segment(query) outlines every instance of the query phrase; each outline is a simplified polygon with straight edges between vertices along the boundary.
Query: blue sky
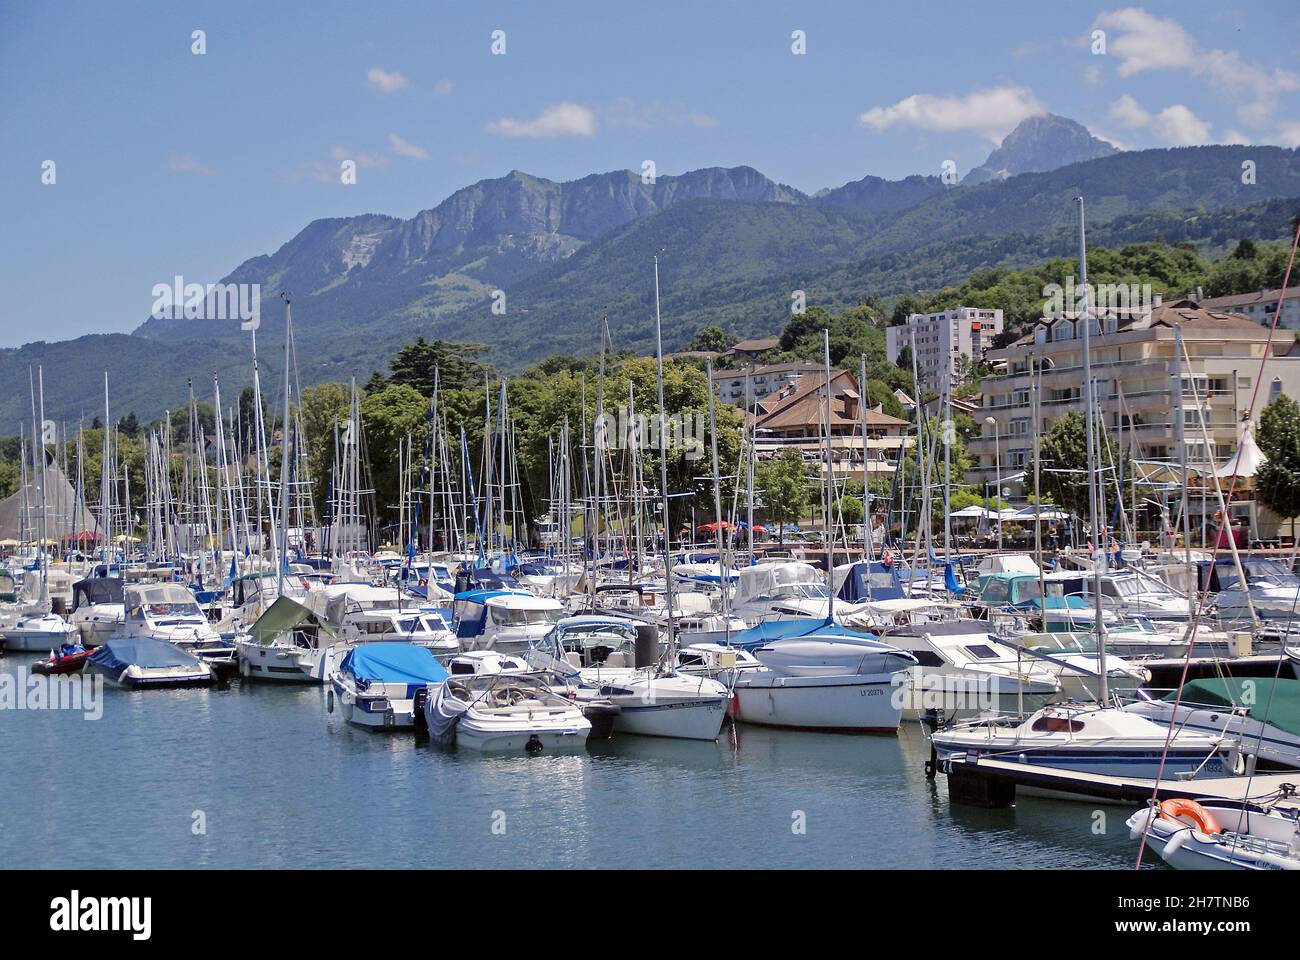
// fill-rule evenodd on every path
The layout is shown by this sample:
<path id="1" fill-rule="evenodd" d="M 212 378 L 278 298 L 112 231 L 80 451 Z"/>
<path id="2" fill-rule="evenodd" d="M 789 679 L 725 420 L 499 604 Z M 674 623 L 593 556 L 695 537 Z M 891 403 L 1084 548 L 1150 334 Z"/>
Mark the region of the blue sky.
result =
<path id="1" fill-rule="evenodd" d="M 215 282 L 248 257 L 272 252 L 315 218 L 372 212 L 409 216 L 477 180 L 519 169 L 560 180 L 654 161 L 660 174 L 743 163 L 807 192 L 863 177 L 938 173 L 945 159 L 969 170 L 1024 116 L 1045 110 L 1076 119 L 1125 148 L 1220 142 L 1300 145 L 1300 68 L 1290 67 L 1300 11 L 1295 2 L 1096 4 L 1024 2 L 828 3 L 717 2 L 453 4 L 388 2 L 58 3 L 11 0 L 0 7 L 0 235 L 0 346 L 133 329 L 150 313 L 152 286 L 181 273 L 190 282 Z M 339 183 L 340 158 L 357 161 L 357 183 Z M 506 31 L 506 55 L 491 53 L 493 30 Z M 1105 30 L 1106 54 L 1093 54 L 1091 33 Z M 205 31 L 206 54 L 191 53 L 194 30 Z M 795 29 L 806 35 L 806 54 L 791 52 Z M 56 162 L 54 185 L 40 182 L 46 160 Z"/>

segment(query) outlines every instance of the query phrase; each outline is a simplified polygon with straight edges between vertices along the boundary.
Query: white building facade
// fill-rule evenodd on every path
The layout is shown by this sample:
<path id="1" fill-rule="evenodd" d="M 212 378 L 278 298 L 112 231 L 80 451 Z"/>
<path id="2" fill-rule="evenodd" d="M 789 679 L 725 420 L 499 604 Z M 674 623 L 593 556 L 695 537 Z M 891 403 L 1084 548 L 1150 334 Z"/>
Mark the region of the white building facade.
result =
<path id="1" fill-rule="evenodd" d="M 905 324 L 887 328 L 887 359 L 895 364 L 905 348 L 912 348 L 916 361 L 918 377 L 923 386 L 939 391 L 948 374 L 955 374 L 958 357 L 964 356 L 978 361 L 995 336 L 1003 331 L 1003 310 L 959 306 L 944 311 L 926 314 L 914 313 L 909 316 Z"/>

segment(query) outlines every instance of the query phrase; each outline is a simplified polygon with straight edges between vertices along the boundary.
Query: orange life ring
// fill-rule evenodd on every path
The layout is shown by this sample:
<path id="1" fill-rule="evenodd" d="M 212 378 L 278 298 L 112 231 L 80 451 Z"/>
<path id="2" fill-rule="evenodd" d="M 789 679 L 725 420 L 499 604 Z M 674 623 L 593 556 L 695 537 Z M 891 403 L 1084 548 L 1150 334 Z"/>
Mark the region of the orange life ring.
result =
<path id="1" fill-rule="evenodd" d="M 1170 820 L 1182 823 L 1191 820 L 1200 832 L 1209 835 L 1216 835 L 1222 833 L 1222 829 L 1210 812 L 1194 800 L 1171 798 L 1160 803 L 1160 814 Z"/>

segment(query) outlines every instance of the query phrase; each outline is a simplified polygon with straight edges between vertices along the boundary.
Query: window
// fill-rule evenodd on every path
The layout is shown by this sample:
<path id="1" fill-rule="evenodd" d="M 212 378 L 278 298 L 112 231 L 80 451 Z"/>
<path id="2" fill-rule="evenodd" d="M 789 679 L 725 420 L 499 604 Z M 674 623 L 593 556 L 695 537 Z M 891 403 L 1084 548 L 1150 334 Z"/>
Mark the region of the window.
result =
<path id="1" fill-rule="evenodd" d="M 1083 722 L 1064 717 L 1060 717 L 1048 715 L 1040 717 L 1032 724 L 1031 729 L 1035 732 L 1053 733 L 1058 732 L 1079 732 L 1083 730 L 1084 726 Z"/>

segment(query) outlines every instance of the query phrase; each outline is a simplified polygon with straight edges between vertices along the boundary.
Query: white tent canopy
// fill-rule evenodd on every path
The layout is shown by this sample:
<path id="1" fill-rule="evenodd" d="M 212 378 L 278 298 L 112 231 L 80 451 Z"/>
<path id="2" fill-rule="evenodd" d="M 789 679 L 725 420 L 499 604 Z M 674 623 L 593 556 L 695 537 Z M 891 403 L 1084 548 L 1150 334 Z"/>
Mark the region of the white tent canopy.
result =
<path id="1" fill-rule="evenodd" d="M 1267 460 L 1253 438 L 1253 427 L 1249 427 L 1245 432 L 1236 451 L 1224 466 L 1215 471 L 1215 476 L 1221 478 L 1230 478 L 1234 476 L 1244 480 L 1253 477 Z"/>

